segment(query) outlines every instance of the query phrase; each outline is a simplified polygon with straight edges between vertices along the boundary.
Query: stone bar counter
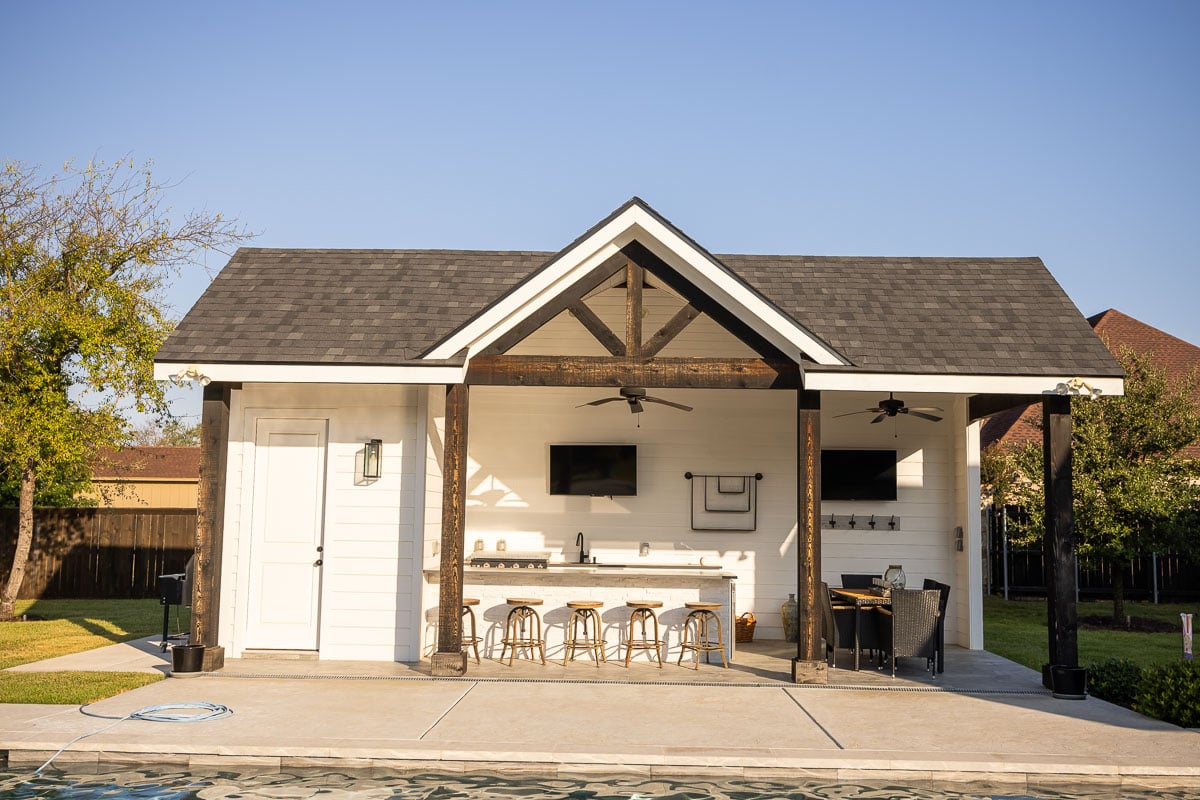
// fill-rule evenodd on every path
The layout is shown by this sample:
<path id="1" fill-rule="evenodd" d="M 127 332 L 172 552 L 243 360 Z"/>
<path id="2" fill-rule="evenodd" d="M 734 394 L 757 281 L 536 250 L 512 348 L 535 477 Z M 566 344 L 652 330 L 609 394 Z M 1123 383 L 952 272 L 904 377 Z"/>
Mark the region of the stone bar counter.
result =
<path id="1" fill-rule="evenodd" d="M 542 618 L 547 660 L 562 662 L 564 641 L 570 610 L 565 606 L 568 601 L 593 600 L 605 603 L 600 610 L 606 658 L 623 661 L 631 611 L 625 604 L 631 600 L 655 600 L 663 603 L 657 611 L 661 638 L 666 644 L 662 658 L 672 666 L 680 654 L 679 646 L 687 613 L 683 603 L 696 601 L 722 603 L 719 614 L 726 646 L 726 656 L 731 662 L 735 656 L 734 635 L 736 576 L 719 565 L 673 564 L 548 563 L 536 566 L 475 566 L 469 562 L 464 568 L 464 597 L 477 597 L 481 603 L 475 607 L 481 656 L 499 659 L 509 606 L 504 602 L 511 597 L 536 597 L 544 601 L 537 609 Z M 424 571 L 426 581 L 435 585 L 440 578 L 436 569 Z M 634 651 L 634 661 L 645 662 L 653 658 L 652 653 Z M 590 661 L 591 655 L 581 649 L 576 654 L 575 661 Z M 427 622 L 436 626 L 437 608 Z M 686 654 L 684 667 L 692 663 L 693 653 Z M 720 664 L 719 652 L 711 655 L 712 663 Z M 640 628 L 634 636 L 640 639 Z"/>

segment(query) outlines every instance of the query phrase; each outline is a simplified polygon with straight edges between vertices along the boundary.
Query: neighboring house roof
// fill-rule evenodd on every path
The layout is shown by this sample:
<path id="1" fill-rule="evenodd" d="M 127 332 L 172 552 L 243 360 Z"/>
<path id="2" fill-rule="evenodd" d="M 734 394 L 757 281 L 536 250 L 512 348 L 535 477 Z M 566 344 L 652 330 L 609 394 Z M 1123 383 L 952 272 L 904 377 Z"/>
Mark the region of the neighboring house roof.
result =
<path id="1" fill-rule="evenodd" d="M 891 373 L 1119 377 L 1123 373 L 1039 259 L 838 257 L 767 255 L 712 255 L 699 249 L 708 259 L 843 357 L 850 364 L 805 364 L 806 370 Z M 157 354 L 160 362 L 401 366 L 431 364 L 420 357 L 547 266 L 575 244 L 557 253 L 530 251 L 239 249 Z M 661 217 L 636 197 L 609 216 L 635 205 Z M 461 355 L 436 363 L 462 363 Z"/>
<path id="2" fill-rule="evenodd" d="M 1173 381 L 1185 380 L 1193 371 L 1200 371 L 1200 348 L 1114 309 L 1109 309 L 1086 319 L 1101 340 L 1115 355 L 1124 347 L 1149 357 L 1156 364 L 1165 370 L 1168 380 Z M 1032 405 L 1012 409 L 993 416 L 986 421 L 981 430 L 981 446 L 986 447 L 997 442 L 1018 446 L 1041 441 L 1040 406 Z M 1193 457 L 1200 457 L 1200 445 L 1187 448 L 1184 452 Z"/>
<path id="3" fill-rule="evenodd" d="M 132 481 L 141 482 L 163 480 L 176 481 L 199 480 L 200 447 L 143 446 L 128 446 L 119 450 L 105 449 L 100 452 L 93 466 L 93 481 Z"/>

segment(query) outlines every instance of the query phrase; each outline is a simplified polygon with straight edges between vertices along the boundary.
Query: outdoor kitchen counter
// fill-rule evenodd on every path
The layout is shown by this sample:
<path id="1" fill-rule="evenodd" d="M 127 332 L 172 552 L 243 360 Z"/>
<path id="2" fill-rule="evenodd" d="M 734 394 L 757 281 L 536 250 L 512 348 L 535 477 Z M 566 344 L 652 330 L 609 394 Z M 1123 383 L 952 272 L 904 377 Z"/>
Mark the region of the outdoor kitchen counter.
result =
<path id="1" fill-rule="evenodd" d="M 547 658 L 561 658 L 566 624 L 570 615 L 565 603 L 575 600 L 595 600 L 605 603 L 600 610 L 608 658 L 624 658 L 618 644 L 626 639 L 631 610 L 624 605 L 631 600 L 658 600 L 664 605 L 658 611 L 661 638 L 667 643 L 664 658 L 678 658 L 678 646 L 687 612 L 684 602 L 698 601 L 722 603 L 720 615 L 728 658 L 734 658 L 734 620 L 736 616 L 736 575 L 723 567 L 694 564 L 573 564 L 553 563 L 543 567 L 479 567 L 467 565 L 463 568 L 464 596 L 481 600 L 475 608 L 483 657 L 499 658 L 505 622 L 510 608 L 505 601 L 510 597 L 535 597 L 544 600 L 538 610 L 544 621 Z M 428 584 L 437 585 L 440 572 L 427 568 L 423 573 Z M 436 609 L 431 609 L 430 621 L 436 621 Z"/>

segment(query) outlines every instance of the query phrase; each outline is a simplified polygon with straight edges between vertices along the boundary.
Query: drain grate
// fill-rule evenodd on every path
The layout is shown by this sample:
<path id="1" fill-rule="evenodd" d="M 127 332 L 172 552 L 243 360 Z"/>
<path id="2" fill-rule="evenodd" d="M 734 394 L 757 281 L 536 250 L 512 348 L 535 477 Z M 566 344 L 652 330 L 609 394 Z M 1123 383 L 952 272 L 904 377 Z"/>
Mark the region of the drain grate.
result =
<path id="1" fill-rule="evenodd" d="M 896 686 L 771 683 L 761 682 L 719 683 L 699 680 L 690 681 L 590 679 L 518 677 L 479 677 L 461 676 L 437 677 L 422 675 L 352 675 L 319 673 L 307 674 L 254 672 L 233 674 L 201 673 L 197 677 L 208 678 L 319 680 L 462 682 L 475 683 L 572 684 L 626 685 L 635 686 L 674 686 L 705 687 L 717 689 L 762 688 L 780 688 L 810 690 L 938 693 L 970 695 L 1050 695 L 1047 689 L 979 689 L 933 686 Z"/>

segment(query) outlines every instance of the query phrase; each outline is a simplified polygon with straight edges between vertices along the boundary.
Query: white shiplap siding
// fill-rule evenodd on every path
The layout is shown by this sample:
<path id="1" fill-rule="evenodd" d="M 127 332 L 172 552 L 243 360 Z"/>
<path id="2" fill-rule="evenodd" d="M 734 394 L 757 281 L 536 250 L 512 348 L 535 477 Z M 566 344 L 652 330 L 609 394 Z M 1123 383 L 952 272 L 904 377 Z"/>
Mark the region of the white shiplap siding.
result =
<path id="1" fill-rule="evenodd" d="M 577 531 L 584 531 L 591 553 L 603 561 L 638 562 L 638 543 L 649 541 L 652 553 L 645 561 L 690 563 L 705 555 L 719 557 L 727 570 L 737 574 L 738 612 L 753 611 L 758 618 L 758 638 L 782 638 L 779 606 L 795 588 L 795 392 L 784 391 L 722 390 L 654 390 L 652 394 L 696 407 L 691 414 L 649 404 L 640 421 L 621 403 L 576 409 L 577 405 L 615 393 L 610 389 L 472 387 L 470 405 L 469 470 L 465 550 L 480 538 L 489 551 L 503 538 L 509 550 L 545 550 L 570 561 Z M 879 397 L 862 393 L 827 401 L 822 418 L 824 447 L 898 449 L 899 499 L 894 502 L 825 502 L 822 513 L 900 516 L 901 531 L 823 531 L 823 577 L 836 586 L 842 572 L 883 572 L 890 562 L 903 564 L 912 586 L 929 576 L 955 583 L 950 534 L 955 514 L 955 474 L 950 427 L 909 418 L 871 426 L 866 415 L 835 419 L 837 414 L 873 405 Z M 547 484 L 548 443 L 602 443 L 637 443 L 639 450 L 638 497 L 600 498 L 549 496 Z M 755 532 L 691 531 L 686 473 L 764 473 L 758 488 L 758 524 Z M 437 570 L 434 541 L 441 530 L 426 513 L 426 569 Z M 947 406 L 951 398 L 913 395 L 909 404 Z M 426 609 L 436 604 L 436 587 L 426 586 Z M 440 474 L 427 476 L 430 486 L 440 484 Z"/>
<path id="2" fill-rule="evenodd" d="M 241 476 L 252 475 L 254 430 L 259 419 L 300 417 L 326 419 L 328 427 L 325 484 L 325 510 L 319 646 L 321 658 L 409 661 L 418 658 L 419 601 L 415 576 L 420 569 L 421 528 L 418 524 L 423 488 L 418 471 L 424 467 L 424 447 L 418 441 L 418 388 L 403 386 L 277 385 L 251 384 L 244 387 L 231 419 L 231 435 L 241 439 L 231 444 L 228 497 L 241 499 L 228 505 L 222 583 L 223 595 L 222 636 L 233 657 L 255 644 L 245 640 L 240 623 L 246 613 L 238 592 L 244 592 L 245 578 L 238 566 L 250 553 L 242 532 L 249 530 L 246 515 L 253 487 Z M 367 483 L 361 479 L 362 444 L 373 437 L 383 439 L 382 478 Z"/>

